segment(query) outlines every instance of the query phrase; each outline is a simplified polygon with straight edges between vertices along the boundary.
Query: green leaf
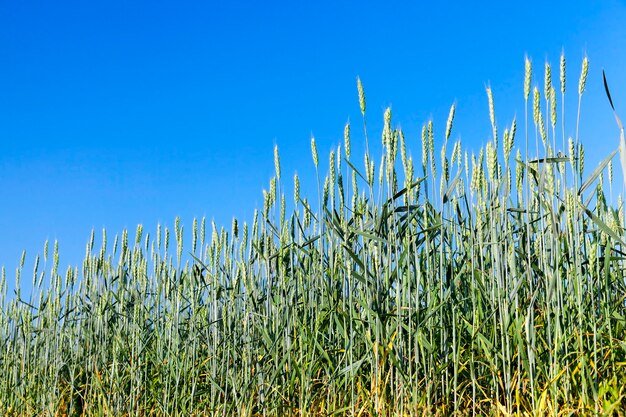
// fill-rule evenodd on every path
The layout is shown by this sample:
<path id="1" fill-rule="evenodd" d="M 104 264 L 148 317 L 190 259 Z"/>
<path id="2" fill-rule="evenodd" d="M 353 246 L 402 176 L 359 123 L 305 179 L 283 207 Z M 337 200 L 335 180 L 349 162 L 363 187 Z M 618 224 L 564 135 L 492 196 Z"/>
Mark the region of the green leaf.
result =
<path id="1" fill-rule="evenodd" d="M 358 370 L 364 361 L 366 359 L 361 359 L 339 370 L 338 374 L 342 375 L 350 372 Z"/>
<path id="2" fill-rule="evenodd" d="M 579 196 L 595 181 L 600 174 L 605 168 L 613 157 L 615 156 L 619 149 L 616 149 L 606 158 L 600 163 L 588 178 L 581 186 L 578 192 Z"/>
<path id="3" fill-rule="evenodd" d="M 349 166 L 351 168 L 355 171 L 358 176 L 362 178 L 366 183 L 367 181 L 367 180 L 359 171 L 348 159 L 344 158 L 344 160 Z"/>
<path id="4" fill-rule="evenodd" d="M 626 245 L 622 239 L 612 230 L 599 218 L 589 209 L 582 204 L 578 199 L 577 201 L 580 206 L 596 225 L 598 227 L 609 236 L 616 241 L 622 245 Z"/>
<path id="5" fill-rule="evenodd" d="M 458 172 L 454 179 L 450 182 L 446 191 L 443 198 L 443 203 L 445 203 L 449 200 L 450 196 L 454 190 L 461 176 L 461 172 Z"/>
<path id="6" fill-rule="evenodd" d="M 564 157 L 551 157 L 547 158 L 543 158 L 535 159 L 528 161 L 529 164 L 546 163 L 555 163 L 568 162 L 570 158 Z"/>

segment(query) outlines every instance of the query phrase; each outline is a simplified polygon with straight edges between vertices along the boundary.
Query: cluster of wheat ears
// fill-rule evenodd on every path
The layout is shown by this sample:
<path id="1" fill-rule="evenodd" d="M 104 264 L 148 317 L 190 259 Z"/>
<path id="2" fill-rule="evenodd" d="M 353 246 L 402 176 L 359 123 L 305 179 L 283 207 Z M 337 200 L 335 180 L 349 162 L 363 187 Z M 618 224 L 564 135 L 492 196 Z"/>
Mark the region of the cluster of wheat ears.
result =
<path id="1" fill-rule="evenodd" d="M 525 131 L 519 134 L 516 119 L 499 135 L 491 88 L 486 89 L 493 136 L 477 155 L 449 141 L 456 108 L 452 106 L 439 153 L 435 153 L 432 121 L 422 127 L 421 161 L 412 161 L 402 130 L 393 127 L 390 109 L 383 114 L 382 151 L 375 162 L 366 133 L 364 164 L 351 156 L 350 124 L 344 126 L 345 143 L 332 150 L 323 176 L 314 138 L 310 140 L 319 196 L 314 201 L 301 196 L 299 177 L 293 177 L 293 210 L 287 214 L 287 181 L 281 174 L 279 152 L 275 149 L 275 175 L 251 224 L 234 221 L 230 230 L 193 220 L 191 240 L 183 250 L 183 227 L 177 219 L 172 230 L 159 227 L 152 237 L 139 226 L 131 243 L 126 230 L 110 244 L 103 229 L 100 249 L 95 248 L 93 232 L 81 267 L 58 271 L 58 246 L 34 260 L 31 291 L 24 297 L 20 290 L 25 257 L 16 272 L 16 296 L 7 297 L 7 278 L 3 267 L 0 291 L 0 412 L 4 415 L 248 416 L 321 415 L 372 416 L 471 415 L 622 415 L 626 402 L 626 302 L 624 216 L 621 196 L 612 207 L 613 152 L 588 175 L 584 175 L 584 150 L 578 138 L 580 104 L 586 84 L 588 60 L 584 58 L 578 85 L 576 137 L 566 138 L 564 103 L 566 90 L 565 56 L 560 56 L 560 99 L 552 82 L 551 67 L 546 63 L 543 93 L 532 85 L 532 64 L 527 58 L 524 83 Z M 360 79 L 357 86 L 365 133 L 366 99 Z"/>

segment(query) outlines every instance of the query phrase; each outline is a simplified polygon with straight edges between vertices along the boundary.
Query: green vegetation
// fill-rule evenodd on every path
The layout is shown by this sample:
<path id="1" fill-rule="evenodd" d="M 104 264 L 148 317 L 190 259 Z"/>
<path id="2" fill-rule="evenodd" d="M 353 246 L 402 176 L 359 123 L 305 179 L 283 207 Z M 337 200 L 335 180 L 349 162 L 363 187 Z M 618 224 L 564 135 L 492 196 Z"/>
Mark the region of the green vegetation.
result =
<path id="1" fill-rule="evenodd" d="M 500 136 L 490 88 L 487 92 L 493 137 L 477 155 L 463 149 L 460 142 L 449 143 L 455 108 L 451 109 L 440 152 L 435 152 L 433 123 L 423 126 L 421 160 L 411 160 L 402 131 L 393 127 L 389 109 L 384 113 L 383 152 L 374 160 L 366 134 L 365 162 L 351 156 L 349 124 L 345 128 L 345 143 L 330 154 L 328 171 L 323 175 L 314 138 L 311 142 L 319 193 L 315 201 L 301 197 L 297 175 L 292 196 L 290 180 L 281 176 L 279 152 L 275 149 L 276 173 L 251 224 L 234 222 L 230 231 L 194 221 L 192 241 L 183 250 L 183 227 L 177 221 L 172 231 L 159 227 L 155 237 L 145 235 L 140 225 L 132 241 L 125 230 L 111 247 L 103 231 L 101 250 L 95 249 L 92 233 L 82 267 L 59 274 L 57 246 L 49 260 L 47 247 L 32 276 L 33 290 L 29 297 L 7 298 L 6 274 L 2 269 L 0 332 L 0 412 L 4 415 L 251 416 L 320 415 L 377 416 L 458 415 L 623 415 L 625 406 L 626 332 L 624 214 L 621 197 L 616 208 L 610 205 L 614 152 L 589 174 L 584 175 L 584 151 L 577 137 L 565 138 L 564 113 L 556 110 L 565 97 L 565 58 L 560 64 L 560 98 L 552 84 L 550 65 L 545 65 L 545 91 L 531 90 L 531 63 L 527 60 L 524 93 L 527 106 L 523 133 L 514 119 Z M 585 87 L 588 63 L 585 58 L 577 92 L 580 103 Z M 365 95 L 359 79 L 358 94 L 365 127 Z M 291 215 L 285 211 L 288 197 L 295 205 Z M 19 268 L 17 282 L 28 274 Z"/>

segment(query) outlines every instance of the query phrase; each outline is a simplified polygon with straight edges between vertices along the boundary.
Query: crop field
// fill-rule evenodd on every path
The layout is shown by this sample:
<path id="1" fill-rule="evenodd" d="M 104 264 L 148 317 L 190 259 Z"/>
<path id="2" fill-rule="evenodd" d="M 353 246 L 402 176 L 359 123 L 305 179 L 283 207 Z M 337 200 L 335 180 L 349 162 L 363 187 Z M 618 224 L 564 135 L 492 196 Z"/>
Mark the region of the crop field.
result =
<path id="1" fill-rule="evenodd" d="M 564 132 L 578 129 L 589 63 L 586 57 L 567 87 L 565 56 L 553 70 L 549 64 L 535 69 L 528 58 L 520 90 L 527 103 L 520 119 L 498 124 L 492 91 L 486 88 L 492 136 L 483 149 L 470 149 L 450 140 L 456 107 L 451 108 L 446 126 L 424 125 L 420 138 L 408 138 L 393 123 L 390 109 L 384 112 L 382 137 L 367 136 L 366 91 L 357 79 L 357 93 L 366 137 L 352 138 L 349 123 L 344 128 L 344 140 L 322 161 L 313 137 L 310 144 L 318 194 L 313 196 L 300 195 L 300 178 L 282 173 L 278 147 L 274 149 L 275 174 L 264 193 L 264 203 L 249 223 L 235 220 L 227 229 L 200 219 L 190 224 L 192 238 L 183 243 L 184 230 L 177 218 L 172 230 L 159 226 L 153 237 L 141 228 L 116 235 L 91 233 L 82 265 L 61 271 L 57 243 L 47 243 L 33 270 L 24 270 L 24 256 L 15 276 L 3 268 L 0 289 L 0 415 L 13 416 L 273 416 L 624 415 L 626 407 L 626 283 L 624 275 L 626 252 L 623 199 L 613 192 L 623 189 L 621 172 L 626 161 L 626 147 L 619 148 L 619 118 L 614 151 L 597 166 L 585 166 L 585 152 L 577 134 L 567 138 Z M 578 96 L 578 114 L 565 114 L 562 107 L 566 93 Z M 364 156 L 350 153 L 353 140 L 364 142 Z M 7 280 L 16 280 L 16 294 L 7 292 Z M 444 146 L 434 148 L 435 134 Z"/>

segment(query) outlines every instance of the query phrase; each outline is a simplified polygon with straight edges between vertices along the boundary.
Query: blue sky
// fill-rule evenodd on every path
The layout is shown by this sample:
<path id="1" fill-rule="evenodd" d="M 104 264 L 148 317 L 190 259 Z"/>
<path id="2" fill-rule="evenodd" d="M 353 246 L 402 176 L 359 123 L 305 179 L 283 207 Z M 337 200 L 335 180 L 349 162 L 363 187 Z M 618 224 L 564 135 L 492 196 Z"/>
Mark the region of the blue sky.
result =
<path id="1" fill-rule="evenodd" d="M 542 88 L 544 61 L 553 63 L 557 82 L 559 55 L 564 49 L 568 62 L 567 135 L 573 135 L 578 77 L 582 58 L 588 54 L 591 67 L 582 111 L 581 140 L 587 147 L 589 168 L 617 146 L 618 133 L 602 88 L 601 69 L 606 69 L 617 108 L 626 120 L 626 5 L 623 1 L 495 2 L 479 6 L 465 2 L 316 2 L 16 1 L 0 1 L 0 263 L 7 267 L 10 279 L 24 248 L 30 260 L 47 239 L 60 241 L 61 267 L 81 261 L 91 229 L 106 227 L 110 236 L 140 223 L 152 230 L 158 222 L 171 226 L 177 215 L 189 229 L 193 218 L 204 216 L 228 227 L 233 216 L 249 221 L 273 173 L 273 145 L 279 145 L 285 186 L 291 191 L 291 176 L 297 170 L 307 193 L 313 192 L 313 169 L 309 147 L 311 133 L 317 138 L 321 156 L 342 140 L 344 123 L 352 121 L 354 153 L 358 155 L 363 140 L 355 79 L 360 75 L 367 95 L 369 135 L 379 138 L 384 108 L 392 106 L 395 125 L 404 128 L 413 155 L 420 156 L 419 131 L 431 117 L 440 140 L 451 103 L 458 103 L 452 137 L 476 152 L 490 138 L 490 129 L 485 86 L 492 86 L 501 129 L 516 115 L 523 119 L 522 86 L 525 54 L 534 59 L 535 81 Z"/>

